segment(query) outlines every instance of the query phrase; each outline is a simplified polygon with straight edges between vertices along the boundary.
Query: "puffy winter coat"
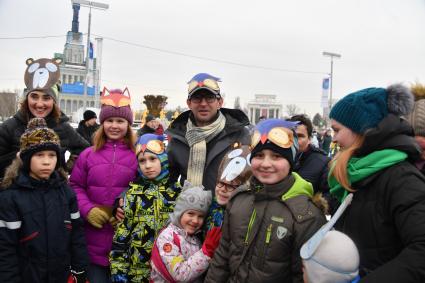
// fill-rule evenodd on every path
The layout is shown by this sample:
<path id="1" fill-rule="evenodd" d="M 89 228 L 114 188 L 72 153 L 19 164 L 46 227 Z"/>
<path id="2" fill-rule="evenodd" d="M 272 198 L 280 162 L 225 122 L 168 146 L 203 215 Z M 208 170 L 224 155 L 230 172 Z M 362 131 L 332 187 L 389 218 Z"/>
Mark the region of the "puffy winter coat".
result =
<path id="1" fill-rule="evenodd" d="M 303 179 L 297 173 L 293 173 L 277 184 L 271 185 L 262 185 L 253 177 L 249 186 L 243 186 L 239 187 L 227 205 L 224 222 L 222 228 L 222 237 L 209 268 L 205 282 L 260 282 L 264 283 L 287 282 L 303 282 L 302 266 L 299 251 L 302 245 L 326 222 L 324 215 L 311 201 L 313 190 L 311 184 Z"/>
<path id="2" fill-rule="evenodd" d="M 20 146 L 20 138 L 26 129 L 28 122 L 21 111 L 18 111 L 13 117 L 7 120 L 2 124 L 0 126 L 0 178 L 3 177 L 5 169 L 11 164 L 13 159 L 15 158 Z M 76 132 L 68 123 L 69 119 L 63 112 L 58 123 L 50 116 L 46 118 L 47 126 L 55 131 L 58 135 L 60 139 L 62 153 L 64 153 L 67 149 L 73 155 L 77 155 L 90 145 L 87 141 Z M 64 154 L 61 155 L 61 160 L 64 161 Z"/>
<path id="3" fill-rule="evenodd" d="M 75 165 L 70 178 L 70 184 L 76 193 L 81 214 L 85 220 L 89 212 L 94 206 L 107 206 L 112 208 L 114 201 L 128 186 L 130 182 L 134 180 L 136 176 L 138 163 L 134 152 L 123 142 L 119 142 L 107 141 L 101 149 L 95 152 L 92 147 L 88 148 L 80 154 Z M 109 266 L 108 256 L 111 249 L 113 234 L 114 234 L 113 227 L 107 222 L 100 230 L 85 222 L 85 230 L 89 254 L 92 263 L 103 266 Z"/>
<path id="4" fill-rule="evenodd" d="M 17 283 L 65 283 L 70 273 L 70 268 L 79 271 L 87 270 L 89 262 L 83 228 L 83 221 L 80 217 L 76 197 L 71 188 L 67 185 L 66 180 L 54 172 L 48 181 L 38 181 L 23 173 L 12 177 L 13 182 L 7 189 L 0 191 L 0 282 Z M 5 176 L 5 182 L 10 176 Z"/>
<path id="5" fill-rule="evenodd" d="M 337 229 L 345 233 L 353 239 L 359 251 L 360 257 L 360 270 L 363 277 L 360 282 L 380 282 L 393 283 L 425 282 L 425 179 L 415 166 L 406 160 L 380 171 L 352 185 L 356 191 L 352 202 L 336 225 Z M 413 138 L 413 131 L 407 121 L 390 114 L 379 124 L 377 128 L 367 133 L 362 148 L 357 151 L 356 157 L 362 157 L 374 151 L 388 148 L 402 151 L 408 154 L 410 159 L 419 158 L 420 152 L 418 147 Z"/>
<path id="6" fill-rule="evenodd" d="M 156 244 L 159 254 L 157 259 L 161 260 L 167 270 L 169 275 L 173 278 L 175 282 L 202 282 L 201 276 L 207 269 L 211 258 L 204 254 L 201 248 L 201 243 L 195 235 L 190 236 L 181 228 L 171 223 L 163 230 L 161 232 L 156 240 Z M 151 261 L 152 270 L 151 275 L 152 282 L 159 283 L 166 283 L 168 282 L 159 270 L 162 270 Z"/>
<path id="7" fill-rule="evenodd" d="M 220 108 L 220 112 L 226 117 L 226 122 L 223 131 L 207 143 L 207 151 L 204 171 L 203 182 L 204 187 L 214 193 L 217 179 L 218 168 L 224 155 L 236 141 L 245 144 L 250 144 L 250 138 L 248 129 L 249 121 L 247 117 L 242 111 L 235 109 Z M 170 179 L 176 182 L 181 175 L 180 181 L 182 185 L 187 176 L 188 163 L 190 152 L 190 148 L 185 137 L 186 133 L 186 125 L 191 114 L 191 111 L 186 111 L 179 115 L 173 122 L 165 132 L 171 139 L 168 145 L 167 149 L 170 167 Z"/>

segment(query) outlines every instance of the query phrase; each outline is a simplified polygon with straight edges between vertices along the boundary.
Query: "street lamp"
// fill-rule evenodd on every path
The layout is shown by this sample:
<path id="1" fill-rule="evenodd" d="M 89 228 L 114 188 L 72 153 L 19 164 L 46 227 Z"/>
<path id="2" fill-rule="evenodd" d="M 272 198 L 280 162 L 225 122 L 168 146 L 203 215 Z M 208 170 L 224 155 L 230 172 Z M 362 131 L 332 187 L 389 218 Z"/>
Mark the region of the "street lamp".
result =
<path id="1" fill-rule="evenodd" d="M 89 64 L 90 42 L 91 20 L 91 12 L 92 8 L 102 10 L 107 10 L 109 7 L 109 5 L 103 3 L 91 1 L 83 0 L 71 0 L 72 4 L 78 4 L 85 7 L 89 7 L 89 16 L 88 27 L 86 55 L 86 72 L 84 86 L 84 95 L 83 93 L 84 99 L 83 110 L 85 111 L 87 106 L 88 100 L 88 84 Z M 93 94 L 96 95 L 96 93 Z"/>
<path id="2" fill-rule="evenodd" d="M 330 80 L 330 85 L 329 90 L 330 88 L 329 105 L 329 111 L 331 110 L 332 106 L 332 97 L 333 79 L 333 58 L 341 58 L 341 55 L 336 53 L 328 52 L 324 51 L 326 52 L 321 53 L 326 57 L 330 57 L 331 59 L 331 63 Z"/>

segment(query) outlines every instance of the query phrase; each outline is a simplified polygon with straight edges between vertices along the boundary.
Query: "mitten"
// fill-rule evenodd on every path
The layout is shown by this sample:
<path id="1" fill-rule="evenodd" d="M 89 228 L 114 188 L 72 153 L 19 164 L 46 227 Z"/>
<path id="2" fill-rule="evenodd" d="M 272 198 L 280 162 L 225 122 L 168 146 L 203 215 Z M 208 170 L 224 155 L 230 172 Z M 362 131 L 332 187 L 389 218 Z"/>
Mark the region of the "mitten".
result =
<path id="1" fill-rule="evenodd" d="M 68 279 L 67 283 L 88 283 L 88 281 L 86 277 L 86 272 L 84 271 L 80 271 L 80 272 L 72 270 L 71 269 L 71 273 Z"/>
<path id="2" fill-rule="evenodd" d="M 213 227 L 210 231 L 207 232 L 202 248 L 203 253 L 209 257 L 212 258 L 214 254 L 215 249 L 218 247 L 221 236 L 221 228 L 217 227 Z"/>
<path id="3" fill-rule="evenodd" d="M 93 207 L 89 212 L 87 216 L 87 221 L 93 226 L 100 229 L 103 225 L 109 221 L 110 217 L 110 216 L 107 211 L 103 208 L 99 207 Z"/>

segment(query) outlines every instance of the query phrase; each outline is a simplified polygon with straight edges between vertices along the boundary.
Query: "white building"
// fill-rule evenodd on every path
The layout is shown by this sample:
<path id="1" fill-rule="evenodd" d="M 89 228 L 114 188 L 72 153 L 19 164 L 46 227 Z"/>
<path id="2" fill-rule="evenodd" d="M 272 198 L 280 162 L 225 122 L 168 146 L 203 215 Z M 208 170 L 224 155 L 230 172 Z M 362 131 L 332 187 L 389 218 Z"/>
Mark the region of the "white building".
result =
<path id="1" fill-rule="evenodd" d="M 282 106 L 281 102 L 276 99 L 276 95 L 270 94 L 255 94 L 255 99 L 250 101 L 247 103 L 248 115 L 249 119 L 252 124 L 256 124 L 260 117 L 271 118 L 281 118 L 283 113 L 282 110 Z"/>
<path id="2" fill-rule="evenodd" d="M 83 108 L 84 104 L 88 107 L 99 107 L 99 98 L 100 94 L 99 83 L 100 65 L 91 53 L 89 67 L 88 78 L 87 97 L 84 96 L 84 84 L 87 72 L 86 67 L 85 45 L 83 43 L 83 33 L 79 31 L 79 23 L 78 19 L 80 4 L 73 4 L 73 18 L 71 31 L 68 31 L 63 53 L 55 53 L 55 58 L 62 58 L 63 62 L 60 66 L 61 76 L 61 91 L 59 95 L 59 105 L 61 109 L 67 116 L 72 117 L 78 109 Z M 102 39 L 96 39 L 98 48 L 97 58 L 100 58 L 100 54 Z"/>

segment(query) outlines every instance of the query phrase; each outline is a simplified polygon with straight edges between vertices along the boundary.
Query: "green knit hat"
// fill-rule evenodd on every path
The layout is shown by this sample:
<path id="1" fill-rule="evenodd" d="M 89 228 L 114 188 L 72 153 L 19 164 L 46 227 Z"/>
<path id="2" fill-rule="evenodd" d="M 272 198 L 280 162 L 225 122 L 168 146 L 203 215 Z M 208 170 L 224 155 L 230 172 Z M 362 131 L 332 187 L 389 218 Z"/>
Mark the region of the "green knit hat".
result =
<path id="1" fill-rule="evenodd" d="M 332 109 L 329 116 L 330 118 L 335 120 L 359 134 L 364 134 L 366 130 L 374 128 L 390 113 L 400 116 L 408 114 L 413 109 L 413 96 L 408 88 L 400 84 L 396 84 L 385 88 L 368 88 L 357 91 L 346 96 L 337 102 Z"/>

